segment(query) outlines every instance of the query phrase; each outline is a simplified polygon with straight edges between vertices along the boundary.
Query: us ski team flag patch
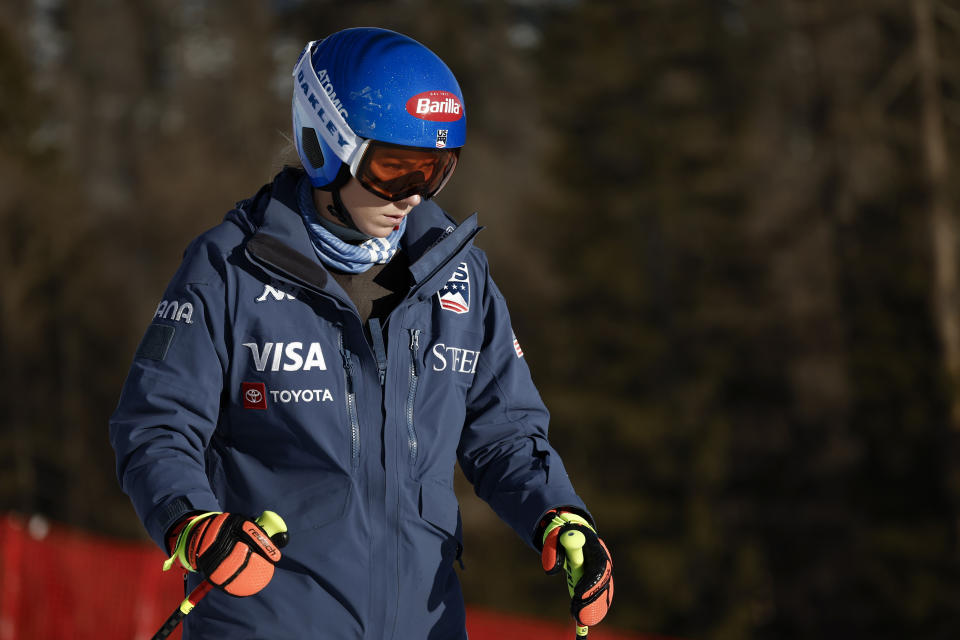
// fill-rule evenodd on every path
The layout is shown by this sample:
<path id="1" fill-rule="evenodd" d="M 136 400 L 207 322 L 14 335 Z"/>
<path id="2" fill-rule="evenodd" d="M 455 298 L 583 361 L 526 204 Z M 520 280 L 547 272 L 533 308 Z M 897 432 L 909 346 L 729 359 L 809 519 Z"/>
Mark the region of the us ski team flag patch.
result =
<path id="1" fill-rule="evenodd" d="M 459 314 L 467 313 L 470 308 L 470 285 L 468 269 L 466 262 L 461 262 L 450 278 L 438 292 L 438 296 L 441 308 Z"/>

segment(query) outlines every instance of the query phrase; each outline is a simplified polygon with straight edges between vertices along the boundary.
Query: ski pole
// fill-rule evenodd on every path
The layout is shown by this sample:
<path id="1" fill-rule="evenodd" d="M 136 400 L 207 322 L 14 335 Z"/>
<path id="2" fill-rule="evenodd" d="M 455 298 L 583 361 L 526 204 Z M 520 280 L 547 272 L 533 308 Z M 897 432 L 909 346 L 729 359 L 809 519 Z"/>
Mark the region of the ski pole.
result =
<path id="1" fill-rule="evenodd" d="M 569 530 L 559 539 L 566 552 L 566 571 L 568 590 L 572 598 L 575 586 L 582 576 L 584 559 L 582 549 L 585 543 L 585 535 L 579 531 Z M 588 627 L 576 624 L 576 640 L 581 640 L 588 637 Z"/>
<path id="2" fill-rule="evenodd" d="M 189 614 L 194 608 L 213 588 L 213 584 L 205 578 L 178 606 L 152 638 L 152 640 L 164 640 L 175 630 L 185 616 Z M 264 511 L 255 521 L 268 535 L 273 542 L 279 547 L 285 546 L 289 540 L 285 523 L 279 515 L 271 511 Z"/>

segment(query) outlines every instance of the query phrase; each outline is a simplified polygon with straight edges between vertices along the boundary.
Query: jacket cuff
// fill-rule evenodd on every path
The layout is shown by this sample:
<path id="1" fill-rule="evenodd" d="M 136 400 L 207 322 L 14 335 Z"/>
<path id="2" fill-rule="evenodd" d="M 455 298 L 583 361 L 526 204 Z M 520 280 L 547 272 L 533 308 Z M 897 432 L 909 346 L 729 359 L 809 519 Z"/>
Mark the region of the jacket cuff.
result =
<path id="1" fill-rule="evenodd" d="M 145 527 L 153 540 L 163 549 L 167 552 L 168 533 L 182 520 L 189 514 L 197 512 L 218 511 L 222 510 L 212 494 L 189 494 L 185 496 L 179 496 L 157 506 L 151 514 L 145 523 Z"/>

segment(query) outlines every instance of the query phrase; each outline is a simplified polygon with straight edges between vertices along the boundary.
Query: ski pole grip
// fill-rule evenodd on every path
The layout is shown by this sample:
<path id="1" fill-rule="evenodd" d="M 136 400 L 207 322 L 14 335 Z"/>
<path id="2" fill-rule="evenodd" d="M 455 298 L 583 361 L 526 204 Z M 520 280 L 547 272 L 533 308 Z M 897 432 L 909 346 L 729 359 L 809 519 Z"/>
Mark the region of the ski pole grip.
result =
<path id="1" fill-rule="evenodd" d="M 582 549 L 586 541 L 584 535 L 579 531 L 571 530 L 560 536 L 560 542 L 566 551 L 567 563 L 569 568 L 568 575 L 568 588 L 572 598 L 574 587 L 583 575 L 583 567 L 584 559 Z M 588 633 L 588 627 L 577 624 L 575 637 L 576 635 L 577 640 L 581 640 L 587 637 Z"/>
<path id="2" fill-rule="evenodd" d="M 272 541 L 280 547 L 285 546 L 289 540 L 289 536 L 287 532 L 287 526 L 281 517 L 273 511 L 265 510 L 261 514 L 255 521 L 268 535 Z"/>
<path id="3" fill-rule="evenodd" d="M 575 575 L 575 583 L 582 574 L 582 566 L 584 561 L 582 549 L 585 543 L 585 536 L 580 531 L 572 530 L 567 532 L 560 538 L 560 542 L 566 551 L 567 560 L 571 570 Z"/>

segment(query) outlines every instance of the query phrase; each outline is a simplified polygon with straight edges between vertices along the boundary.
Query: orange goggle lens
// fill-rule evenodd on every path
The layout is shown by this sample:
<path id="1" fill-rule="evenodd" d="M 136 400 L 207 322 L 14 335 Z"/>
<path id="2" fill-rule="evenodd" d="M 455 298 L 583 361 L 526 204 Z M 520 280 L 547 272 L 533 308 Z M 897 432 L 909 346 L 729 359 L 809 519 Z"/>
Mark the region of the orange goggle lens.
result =
<path id="1" fill-rule="evenodd" d="M 355 176 L 364 187 L 379 197 L 392 201 L 398 201 L 415 194 L 427 199 L 433 196 L 442 188 L 453 172 L 456 166 L 460 149 L 428 149 L 371 142 L 364 151 L 356 170 Z"/>

